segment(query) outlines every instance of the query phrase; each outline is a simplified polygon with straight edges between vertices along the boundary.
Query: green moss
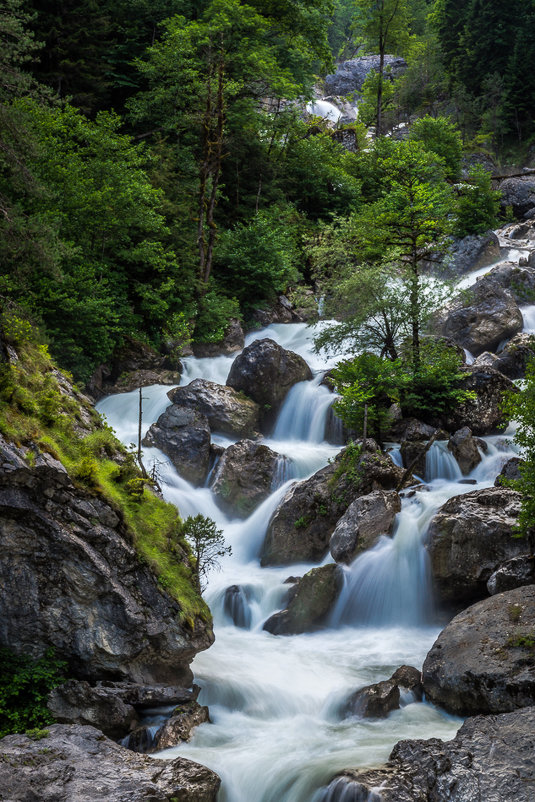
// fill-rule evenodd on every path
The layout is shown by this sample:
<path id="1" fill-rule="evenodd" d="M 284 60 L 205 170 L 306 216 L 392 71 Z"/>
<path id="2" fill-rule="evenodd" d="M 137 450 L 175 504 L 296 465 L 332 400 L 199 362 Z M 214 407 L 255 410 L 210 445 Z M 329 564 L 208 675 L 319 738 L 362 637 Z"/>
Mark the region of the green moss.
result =
<path id="1" fill-rule="evenodd" d="M 197 590 L 189 547 L 180 533 L 180 520 L 176 508 L 155 495 L 141 476 L 134 459 L 90 406 L 66 391 L 66 381 L 56 370 L 45 347 L 35 341 L 35 333 L 22 324 L 16 323 L 8 340 L 16 347 L 19 360 L 16 364 L 3 365 L 0 370 L 0 433 L 18 445 L 30 445 L 50 454 L 61 461 L 73 481 L 88 492 L 102 497 L 113 506 L 126 526 L 127 533 L 141 560 L 148 565 L 156 575 L 162 587 L 179 603 L 181 620 L 194 630 L 196 617 L 211 623 L 211 613 Z M 30 466 L 35 460 L 35 454 L 32 450 L 27 457 Z M 79 423 L 83 417 L 91 422 L 82 427 Z M 120 465 L 112 459 L 120 458 Z"/>

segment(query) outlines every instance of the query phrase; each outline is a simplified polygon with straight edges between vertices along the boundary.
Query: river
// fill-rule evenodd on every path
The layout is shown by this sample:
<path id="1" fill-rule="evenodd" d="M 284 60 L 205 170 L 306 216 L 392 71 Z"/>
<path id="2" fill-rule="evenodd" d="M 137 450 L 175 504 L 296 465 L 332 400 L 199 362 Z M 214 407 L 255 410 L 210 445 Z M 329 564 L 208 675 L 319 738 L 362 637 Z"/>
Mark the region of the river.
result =
<path id="1" fill-rule="evenodd" d="M 318 377 L 334 363 L 312 351 L 313 330 L 304 324 L 280 324 L 249 334 L 245 344 L 266 336 L 304 357 L 317 378 L 296 386 L 287 397 L 267 445 L 290 460 L 271 496 L 246 520 L 232 520 L 220 511 L 209 488 L 195 488 L 179 477 L 167 458 L 155 449 L 144 449 L 145 464 L 157 458 L 165 498 L 176 505 L 183 517 L 200 513 L 213 518 L 224 531 L 233 553 L 222 561 L 220 572 L 212 572 L 205 596 L 214 614 L 215 645 L 195 658 L 192 668 L 201 690 L 199 701 L 210 706 L 211 723 L 199 726 L 190 742 L 159 753 L 158 757 L 173 758 L 180 755 L 207 765 L 223 778 L 219 802 L 328 802 L 330 795 L 323 788 L 340 769 L 384 763 L 397 740 L 409 738 L 452 738 L 462 722 L 429 704 L 406 698 L 401 708 L 383 719 L 340 718 L 341 703 L 357 688 L 388 678 L 401 664 L 420 666 L 443 625 L 436 617 L 424 540 L 430 518 L 449 497 L 492 485 L 505 459 L 515 453 L 504 435 L 487 437 L 488 450 L 467 485 L 445 443 L 435 443 L 428 454 L 425 479 L 428 490 L 403 499 L 392 539 L 385 537 L 344 570 L 344 587 L 326 630 L 292 637 L 274 636 L 262 630 L 263 621 L 283 606 L 288 575 L 301 575 L 315 566 L 307 564 L 261 569 L 259 555 L 269 519 L 291 482 L 307 477 L 328 463 L 341 447 L 324 441 L 325 422 L 332 397 Z M 125 445 L 137 439 L 138 391 L 105 398 L 98 406 Z M 200 377 L 224 384 L 233 358 L 196 359 L 187 357 L 181 385 Z M 169 404 L 166 386 L 144 388 L 144 432 Z M 235 584 L 241 589 L 233 610 L 225 609 L 225 590 Z M 534 325 L 533 307 L 525 311 L 526 330 Z M 233 440 L 216 434 L 213 440 L 227 446 Z M 394 445 L 392 459 L 400 460 Z"/>

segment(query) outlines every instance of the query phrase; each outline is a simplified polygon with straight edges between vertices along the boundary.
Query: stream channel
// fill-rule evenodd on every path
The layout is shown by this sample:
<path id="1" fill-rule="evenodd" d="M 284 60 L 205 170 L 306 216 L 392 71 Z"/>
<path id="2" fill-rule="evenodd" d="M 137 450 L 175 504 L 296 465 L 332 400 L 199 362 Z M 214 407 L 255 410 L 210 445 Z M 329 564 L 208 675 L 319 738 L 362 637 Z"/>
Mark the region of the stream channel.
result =
<path id="1" fill-rule="evenodd" d="M 319 381 L 324 372 L 336 362 L 313 352 L 314 329 L 304 324 L 275 324 L 246 336 L 246 346 L 255 339 L 268 337 L 305 358 L 316 377 L 293 387 L 285 400 L 271 437 L 263 441 L 286 458 L 271 496 L 246 520 L 232 520 L 218 508 L 209 487 L 195 488 L 178 475 L 166 456 L 156 449 L 144 449 L 145 465 L 159 459 L 163 494 L 184 516 L 202 514 L 216 520 L 233 552 L 222 561 L 220 572 L 212 572 L 205 595 L 213 613 L 216 642 L 210 649 L 197 655 L 191 667 L 201 688 L 199 703 L 209 705 L 211 722 L 198 727 L 191 741 L 157 754 L 162 758 L 186 757 L 212 768 L 223 778 L 219 802 L 330 802 L 324 787 L 343 768 L 372 766 L 386 761 L 394 744 L 401 739 L 438 737 L 449 741 L 463 722 L 430 705 L 406 698 L 401 708 L 384 719 L 340 718 L 343 701 L 357 688 L 389 678 L 397 668 L 405 663 L 419 668 L 445 622 L 436 619 L 424 540 L 431 517 L 448 498 L 492 485 L 504 462 L 513 453 L 511 442 L 502 435 L 487 437 L 488 451 L 469 477 L 478 484 L 467 484 L 445 443 L 435 443 L 428 454 L 425 481 L 429 490 L 404 498 L 392 538 L 386 537 L 344 569 L 344 587 L 327 627 L 318 633 L 277 637 L 262 630 L 264 620 L 284 606 L 288 575 L 301 576 L 315 566 L 310 564 L 261 569 L 259 555 L 271 515 L 292 482 L 312 475 L 342 448 L 324 441 L 326 417 L 334 396 Z M 137 440 L 138 392 L 104 398 L 97 407 L 126 445 Z M 201 377 L 224 385 L 234 357 L 185 358 L 181 385 Z M 166 386 L 144 388 L 143 434 L 169 404 Z M 240 585 L 240 610 L 234 612 L 235 625 L 225 608 L 225 589 Z M 526 330 L 534 328 L 534 307 L 523 310 Z M 491 265 L 460 281 L 464 287 L 496 265 Z M 502 259 L 518 259 L 522 251 L 503 250 Z M 214 434 L 213 441 L 225 446 L 235 441 Z M 399 453 L 394 444 L 390 455 L 399 465 Z"/>

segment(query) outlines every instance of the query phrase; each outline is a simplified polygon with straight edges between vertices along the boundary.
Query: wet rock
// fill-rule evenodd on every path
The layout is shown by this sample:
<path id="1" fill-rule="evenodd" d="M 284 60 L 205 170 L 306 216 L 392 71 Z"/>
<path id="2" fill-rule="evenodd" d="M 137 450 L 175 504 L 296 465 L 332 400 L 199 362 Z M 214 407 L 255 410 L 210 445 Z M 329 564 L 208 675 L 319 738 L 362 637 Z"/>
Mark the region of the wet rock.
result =
<path id="1" fill-rule="evenodd" d="M 526 554 L 507 561 L 498 567 L 491 575 L 487 583 L 487 588 L 490 595 L 494 595 L 520 587 L 535 584 L 535 556 L 532 554 Z"/>
<path id="2" fill-rule="evenodd" d="M 273 615 L 266 621 L 263 629 L 275 635 L 292 635 L 312 631 L 321 627 L 336 602 L 343 584 L 341 569 L 337 565 L 329 564 L 312 570 L 303 576 L 292 593 L 287 609 Z"/>
<path id="3" fill-rule="evenodd" d="M 187 407 L 183 407 L 173 404 L 165 410 L 156 423 L 152 424 L 143 440 L 143 446 L 154 446 L 160 449 L 170 458 L 178 473 L 188 481 L 196 485 L 202 485 L 206 479 L 210 465 L 210 427 L 206 416 Z"/>
<path id="4" fill-rule="evenodd" d="M 360 553 L 373 546 L 380 535 L 391 534 L 396 514 L 401 510 L 401 501 L 397 492 L 393 490 L 389 491 L 378 490 L 353 501 L 337 524 L 329 544 L 330 552 L 335 561 L 349 564 Z"/>
<path id="5" fill-rule="evenodd" d="M 508 392 L 519 392 L 512 381 L 493 368 L 486 368 L 475 366 L 467 366 L 461 370 L 466 375 L 461 384 L 461 389 L 473 393 L 475 397 L 465 401 L 457 406 L 454 411 L 437 419 L 436 424 L 450 432 L 454 432 L 464 427 L 469 427 L 474 436 L 483 436 L 498 432 L 507 421 L 502 408 L 504 396 Z"/>
<path id="6" fill-rule="evenodd" d="M 446 605 L 462 605 L 487 596 L 486 582 L 495 569 L 506 560 L 530 550 L 530 545 L 526 540 L 513 537 L 513 529 L 517 522 L 521 503 L 521 495 L 513 490 L 502 488 L 488 488 L 453 497 L 441 507 L 430 523 L 427 539 L 427 549 L 429 553 L 436 594 L 439 600 Z"/>
<path id="7" fill-rule="evenodd" d="M 92 397 L 99 399 L 109 394 L 115 393 L 128 392 L 138 388 L 158 384 L 167 384 L 171 385 L 180 383 L 180 363 L 165 355 L 159 354 L 147 344 L 127 336 L 122 346 L 116 350 L 110 363 L 98 367 L 88 383 L 87 388 Z"/>
<path id="8" fill-rule="evenodd" d="M 367 440 L 367 451 L 363 453 L 354 447 L 350 447 L 339 454 L 334 462 L 304 481 L 298 482 L 290 488 L 275 511 L 269 524 L 261 558 L 262 565 L 290 564 L 297 562 L 321 561 L 327 552 L 330 539 L 337 523 L 352 501 L 375 490 L 387 490 L 397 488 L 405 471 L 393 464 L 390 458 L 379 451 L 373 440 Z"/>
<path id="9" fill-rule="evenodd" d="M 443 707 L 450 712 L 460 715 L 505 712 L 535 704 L 535 663 L 533 659 L 535 614 L 535 585 L 529 585 L 490 597 L 468 608 L 454 618 L 442 632 L 426 657 L 423 669 L 424 691 L 428 700 Z"/>
<path id="10" fill-rule="evenodd" d="M 264 444 L 249 440 L 242 440 L 226 449 L 217 466 L 212 481 L 211 488 L 220 507 L 227 512 L 245 519 L 272 493 L 274 480 L 281 457 Z"/>
<path id="11" fill-rule="evenodd" d="M 285 296 L 279 296 L 275 302 L 269 306 L 253 310 L 250 320 L 251 328 L 265 327 L 275 323 L 282 323 L 301 322 L 300 318 L 293 309 L 291 304 Z"/>
<path id="12" fill-rule="evenodd" d="M 455 277 L 480 268 L 497 261 L 500 257 L 501 252 L 498 238 L 492 230 L 480 235 L 470 235 L 460 239 L 453 240 L 444 264 L 449 274 Z"/>
<path id="13" fill-rule="evenodd" d="M 176 388 L 168 393 L 168 397 L 176 405 L 192 409 L 206 417 L 212 431 L 239 437 L 253 437 L 259 429 L 259 407 L 255 402 L 241 393 L 227 386 L 223 386 L 204 379 L 196 379 L 186 386 Z"/>
<path id="14" fill-rule="evenodd" d="M 52 646 L 57 655 L 68 661 L 70 674 L 89 681 L 112 679 L 152 684 L 179 683 L 190 684 L 192 676 L 188 665 L 196 653 L 212 644 L 213 635 L 206 622 L 197 616 L 192 629 L 183 624 L 180 604 L 165 591 L 149 568 L 141 563 L 129 540 L 130 535 L 116 513 L 106 502 L 72 485 L 63 465 L 48 455 L 37 457 L 32 467 L 24 457 L 24 449 L 12 446 L 0 436 L 0 629 L 0 644 L 17 652 L 39 658 Z"/>
<path id="15" fill-rule="evenodd" d="M 492 366 L 512 380 L 520 379 L 525 377 L 527 364 L 535 355 L 535 339 L 532 335 L 521 333 L 514 337 L 508 342 L 503 350 L 496 356 Z"/>
<path id="16" fill-rule="evenodd" d="M 531 707 L 502 715 L 480 716 L 467 719 L 453 740 L 445 742 L 438 739 L 401 741 L 394 748 L 386 765 L 380 768 L 365 770 L 349 770 L 334 780 L 321 797 L 321 802 L 446 802 L 532 802 L 535 777 L 533 765 L 533 729 L 535 725 L 535 708 Z"/>
<path id="17" fill-rule="evenodd" d="M 344 716 L 357 716 L 367 718 L 381 718 L 386 716 L 393 710 L 399 709 L 401 697 L 400 691 L 411 691 L 416 699 L 421 700 L 423 690 L 421 672 L 410 666 L 402 666 L 394 673 L 390 679 L 373 684 L 360 689 L 350 696 L 344 708 Z"/>
<path id="18" fill-rule="evenodd" d="M 223 355 L 230 355 L 243 349 L 244 345 L 244 333 L 240 321 L 236 319 L 232 319 L 228 326 L 222 341 L 216 343 L 196 342 L 192 343 L 192 349 L 195 356 L 199 358 L 212 358 Z"/>
<path id="19" fill-rule="evenodd" d="M 508 292 L 518 304 L 532 303 L 535 291 L 535 269 L 528 266 L 522 266 L 512 263 L 503 263 L 496 267 L 490 272 L 478 279 L 477 283 L 477 287 L 482 288 L 488 287 L 490 291 L 497 286 Z"/>
<path id="20" fill-rule="evenodd" d="M 25 735 L 10 735 L 0 740 L 0 750 L 3 758 L 0 762 L 0 788 L 9 802 L 81 802 L 87 800 L 93 802 L 196 802 L 215 802 L 221 781 L 216 774 L 203 766 L 183 758 L 160 760 L 132 752 L 105 737 L 98 729 L 88 726 L 55 724 L 48 728 L 49 735 L 41 740 L 33 740 Z"/>
<path id="21" fill-rule="evenodd" d="M 184 704 L 174 709 L 170 717 L 157 732 L 154 737 L 154 744 L 150 751 L 157 751 L 174 746 L 181 742 L 189 741 L 193 734 L 194 729 L 201 724 L 210 721 L 209 712 L 208 707 L 199 705 L 195 700 Z"/>
<path id="22" fill-rule="evenodd" d="M 517 481 L 521 479 L 520 467 L 524 462 L 518 457 L 512 457 L 506 461 L 494 483 L 496 487 L 507 486 L 507 483 L 513 481 Z"/>
<path id="23" fill-rule="evenodd" d="M 517 302 L 509 291 L 503 288 L 498 281 L 485 277 L 479 281 L 470 289 L 469 293 L 460 295 L 447 306 L 435 319 L 434 329 L 440 334 L 451 339 L 477 356 L 485 351 L 494 352 L 501 343 L 519 333 L 523 327 L 523 319 Z"/>
<path id="24" fill-rule="evenodd" d="M 336 73 L 325 76 L 325 95 L 344 96 L 361 91 L 364 82 L 372 70 L 379 71 L 379 55 L 370 55 L 344 61 L 337 66 Z M 384 55 L 385 72 L 394 79 L 399 77 L 407 70 L 407 65 L 404 59 L 391 55 Z"/>
<path id="25" fill-rule="evenodd" d="M 133 706 L 125 703 L 118 695 L 110 694 L 106 688 L 92 687 L 86 681 L 69 680 L 51 691 L 49 695 L 47 706 L 54 717 L 59 723 L 72 723 L 95 726 L 108 736 L 114 738 L 119 738 L 134 728 L 139 722 L 138 714 Z"/>
<path id="26" fill-rule="evenodd" d="M 499 191 L 502 193 L 500 201 L 502 208 L 511 207 L 516 217 L 521 218 L 527 216 L 535 207 L 535 177 L 527 175 L 525 176 L 504 179 L 499 185 Z"/>
<path id="27" fill-rule="evenodd" d="M 455 458 L 463 475 L 467 475 L 480 463 L 482 458 L 479 452 L 477 439 L 472 436 L 471 430 L 467 427 L 463 427 L 449 437 L 448 447 Z"/>
<path id="28" fill-rule="evenodd" d="M 255 340 L 237 357 L 232 366 L 226 383 L 237 390 L 243 392 L 260 405 L 264 427 L 269 426 L 275 419 L 277 413 L 288 392 L 295 383 L 312 379 L 312 374 L 304 359 L 298 355 L 283 348 L 270 339 Z"/>

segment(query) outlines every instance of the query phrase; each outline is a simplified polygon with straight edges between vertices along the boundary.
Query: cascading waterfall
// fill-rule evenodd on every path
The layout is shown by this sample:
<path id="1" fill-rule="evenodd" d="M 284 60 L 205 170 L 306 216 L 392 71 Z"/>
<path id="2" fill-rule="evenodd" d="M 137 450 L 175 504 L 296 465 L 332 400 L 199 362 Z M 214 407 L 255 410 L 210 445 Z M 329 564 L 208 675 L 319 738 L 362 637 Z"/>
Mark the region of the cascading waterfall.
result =
<path id="1" fill-rule="evenodd" d="M 444 479 L 454 481 L 462 478 L 462 474 L 458 464 L 452 453 L 448 450 L 447 441 L 435 441 L 426 454 L 425 477 L 426 482 L 431 482 L 436 479 Z"/>
<path id="2" fill-rule="evenodd" d="M 167 750 L 158 757 L 184 756 L 213 768 L 222 778 L 221 802 L 351 802 L 349 786 L 333 793 L 320 790 L 342 768 L 372 765 L 386 759 L 394 743 L 403 738 L 453 737 L 461 722 L 425 703 L 408 702 L 385 720 L 340 719 L 341 703 L 355 689 L 387 677 L 402 664 L 421 665 L 440 628 L 433 620 L 431 590 L 423 540 L 430 520 L 437 508 L 453 495 L 475 489 L 459 482 L 460 473 L 452 468 L 453 457 L 438 442 L 430 452 L 429 488 L 404 499 L 393 537 L 385 537 L 345 569 L 344 587 L 327 629 L 306 636 L 276 637 L 261 629 L 268 617 L 285 606 L 289 575 L 300 576 L 315 566 L 308 564 L 261 569 L 259 557 L 270 518 L 294 480 L 304 478 L 327 464 L 340 448 L 324 441 L 324 425 L 332 396 L 318 377 L 293 389 L 282 409 L 272 437 L 264 441 L 282 456 L 271 496 L 246 520 L 234 520 L 219 509 L 209 488 L 195 488 L 179 476 L 168 459 L 156 449 L 145 449 L 145 464 L 158 460 L 158 471 L 165 498 L 175 504 L 183 517 L 201 513 L 214 519 L 223 530 L 233 553 L 222 560 L 221 571 L 212 573 L 205 596 L 213 611 L 216 641 L 210 649 L 197 655 L 192 667 L 201 690 L 200 703 L 209 705 L 212 722 L 198 727 L 191 742 Z M 275 325 L 249 336 L 247 341 L 268 336 L 305 357 L 313 370 L 326 370 L 332 365 L 311 350 L 311 331 L 303 324 Z M 137 435 L 137 392 L 105 399 L 98 406 L 124 442 L 134 442 Z M 491 485 L 508 453 L 504 437 L 488 439 L 488 452 L 471 476 L 482 487 Z M 232 358 L 186 359 L 182 385 L 199 376 L 224 383 Z M 144 431 L 169 404 L 166 387 L 144 388 Z M 391 458 L 399 463 L 399 446 L 392 445 Z"/>

